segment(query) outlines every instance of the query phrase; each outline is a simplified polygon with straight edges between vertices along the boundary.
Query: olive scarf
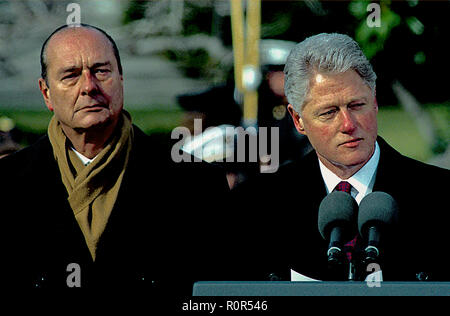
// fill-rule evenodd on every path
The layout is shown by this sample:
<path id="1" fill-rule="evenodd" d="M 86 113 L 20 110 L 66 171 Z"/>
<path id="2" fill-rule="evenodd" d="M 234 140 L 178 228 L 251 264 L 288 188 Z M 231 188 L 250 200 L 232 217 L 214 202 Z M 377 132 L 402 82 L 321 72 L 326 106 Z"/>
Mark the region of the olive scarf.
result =
<path id="1" fill-rule="evenodd" d="M 130 115 L 124 110 L 122 116 L 114 133 L 106 145 L 90 164 L 85 166 L 70 147 L 70 141 L 63 132 L 60 124 L 54 116 L 49 123 L 48 134 L 61 175 L 62 181 L 68 193 L 68 201 L 83 234 L 93 260 L 95 261 L 97 244 L 105 228 L 117 198 L 120 187 L 127 165 L 132 144 L 133 130 Z"/>

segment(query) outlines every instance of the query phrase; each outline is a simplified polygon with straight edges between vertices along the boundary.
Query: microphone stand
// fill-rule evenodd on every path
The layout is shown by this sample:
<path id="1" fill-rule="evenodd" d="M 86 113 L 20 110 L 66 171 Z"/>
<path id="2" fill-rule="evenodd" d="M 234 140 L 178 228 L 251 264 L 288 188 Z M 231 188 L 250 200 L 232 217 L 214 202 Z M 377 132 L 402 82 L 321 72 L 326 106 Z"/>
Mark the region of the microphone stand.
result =
<path id="1" fill-rule="evenodd" d="M 348 271 L 347 280 L 350 281 L 364 281 L 366 277 L 365 272 L 365 268 L 369 262 L 365 261 L 367 260 L 365 251 L 366 250 L 355 247 L 355 248 L 352 253 L 352 259 L 349 261 L 348 266 Z"/>
<path id="2" fill-rule="evenodd" d="M 352 260 L 348 263 L 348 281 L 366 281 L 367 276 L 374 272 L 368 270 L 369 265 L 374 264 L 381 268 L 381 259 L 379 255 L 378 248 L 369 246 L 364 249 L 355 250 L 352 256 Z"/>
<path id="3" fill-rule="evenodd" d="M 345 260 L 345 256 L 339 248 L 333 248 L 335 249 L 330 249 L 328 253 L 328 275 L 327 279 L 331 281 L 340 281 L 345 280 L 346 269 L 346 265 L 344 264 Z"/>
<path id="4" fill-rule="evenodd" d="M 352 257 L 352 259 L 349 263 L 348 280 L 351 281 L 357 281 L 356 270 L 356 265 L 353 259 Z"/>

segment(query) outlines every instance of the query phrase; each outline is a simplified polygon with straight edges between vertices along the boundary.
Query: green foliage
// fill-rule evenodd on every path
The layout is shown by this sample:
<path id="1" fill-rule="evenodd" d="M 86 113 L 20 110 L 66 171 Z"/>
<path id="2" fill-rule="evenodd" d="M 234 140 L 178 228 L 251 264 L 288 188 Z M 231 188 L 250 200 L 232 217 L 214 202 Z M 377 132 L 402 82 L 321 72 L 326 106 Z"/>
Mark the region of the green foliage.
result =
<path id="1" fill-rule="evenodd" d="M 127 24 L 133 21 L 138 20 L 139 20 L 145 17 L 145 13 L 146 9 L 147 6 L 145 1 L 133 0 L 131 0 L 128 5 L 128 7 L 124 10 L 122 22 L 125 24 Z"/>
<path id="2" fill-rule="evenodd" d="M 381 20 L 380 27 L 369 27 L 367 23 L 367 13 L 366 8 L 371 1 L 366 0 L 362 1 L 358 0 L 359 1 L 352 1 L 349 5 L 349 10 L 360 22 L 355 32 L 355 39 L 360 45 L 368 59 L 370 59 L 376 55 L 379 51 L 383 50 L 385 41 L 387 40 L 393 28 L 394 28 L 400 24 L 401 20 L 400 16 L 390 9 L 390 1 L 381 1 Z"/>

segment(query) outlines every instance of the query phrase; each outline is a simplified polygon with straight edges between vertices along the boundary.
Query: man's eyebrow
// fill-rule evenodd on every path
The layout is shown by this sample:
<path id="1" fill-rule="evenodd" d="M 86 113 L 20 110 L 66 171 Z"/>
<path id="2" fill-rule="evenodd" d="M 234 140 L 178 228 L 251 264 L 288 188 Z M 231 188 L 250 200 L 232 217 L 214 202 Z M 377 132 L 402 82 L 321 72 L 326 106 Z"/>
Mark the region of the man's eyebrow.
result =
<path id="1" fill-rule="evenodd" d="M 74 66 L 68 66 L 70 67 L 63 68 L 58 72 L 62 74 L 65 73 L 73 72 L 79 69 L 78 67 Z"/>
<path id="2" fill-rule="evenodd" d="M 326 109 L 331 108 L 339 106 L 337 105 L 331 101 L 326 101 L 322 103 L 317 105 L 316 110 L 316 112 L 319 112 Z M 365 96 L 357 96 L 359 97 L 352 98 L 347 102 L 346 103 L 347 106 L 353 103 L 358 102 L 362 102 L 367 103 L 368 98 Z"/>
<path id="3" fill-rule="evenodd" d="M 80 69 L 80 67 L 74 66 L 69 66 L 64 68 L 63 68 L 58 72 L 61 73 L 61 74 L 74 72 Z M 98 68 L 104 66 L 110 66 L 111 64 L 110 60 L 105 62 L 99 62 L 94 64 L 89 68 Z"/>
<path id="4" fill-rule="evenodd" d="M 365 96 L 359 96 L 357 97 L 351 98 L 349 101 L 344 104 L 348 105 L 357 102 L 367 102 L 368 98 Z M 334 104 L 332 101 L 327 101 L 320 104 L 317 106 L 321 108 L 326 108 L 330 107 L 337 106 L 335 102 Z"/>
<path id="5" fill-rule="evenodd" d="M 354 98 L 349 102 L 347 104 L 355 103 L 353 102 L 358 102 L 362 101 L 363 102 L 367 102 L 368 100 L 369 99 L 365 96 L 362 96 Z"/>
<path id="6" fill-rule="evenodd" d="M 111 64 L 111 62 L 109 61 L 105 61 L 107 62 L 100 62 L 96 63 L 89 68 L 98 68 L 104 66 L 110 66 Z"/>

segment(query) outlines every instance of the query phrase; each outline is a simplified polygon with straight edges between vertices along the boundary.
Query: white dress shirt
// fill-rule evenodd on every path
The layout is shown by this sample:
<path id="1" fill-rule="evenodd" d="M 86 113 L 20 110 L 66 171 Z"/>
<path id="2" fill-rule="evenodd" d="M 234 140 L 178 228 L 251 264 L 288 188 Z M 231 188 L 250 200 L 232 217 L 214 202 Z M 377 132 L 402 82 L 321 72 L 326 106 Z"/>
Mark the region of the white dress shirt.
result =
<path id="1" fill-rule="evenodd" d="M 89 165 L 97 156 L 95 156 L 95 157 L 91 159 L 86 157 L 77 151 L 72 147 L 71 148 L 71 149 L 77 156 L 82 162 L 84 165 L 85 166 Z"/>
<path id="2" fill-rule="evenodd" d="M 352 187 L 351 194 L 359 205 L 360 201 L 368 194 L 372 192 L 376 176 L 376 172 L 379 160 L 380 155 L 380 151 L 378 143 L 376 141 L 374 152 L 372 156 L 366 164 L 351 177 L 348 179 L 344 180 L 340 178 L 331 171 L 319 160 L 320 170 L 327 190 L 327 194 L 333 191 L 339 182 L 346 181 L 350 183 Z"/>

